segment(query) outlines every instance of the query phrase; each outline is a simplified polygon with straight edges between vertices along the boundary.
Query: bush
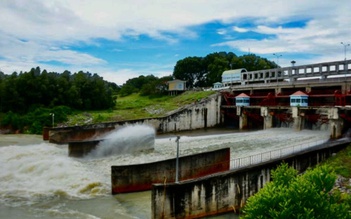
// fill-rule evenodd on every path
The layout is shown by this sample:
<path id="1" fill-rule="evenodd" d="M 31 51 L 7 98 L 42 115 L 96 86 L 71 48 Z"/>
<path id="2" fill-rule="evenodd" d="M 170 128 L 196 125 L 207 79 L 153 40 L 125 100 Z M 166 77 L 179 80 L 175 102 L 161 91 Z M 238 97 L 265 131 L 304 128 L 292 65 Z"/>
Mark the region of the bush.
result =
<path id="1" fill-rule="evenodd" d="M 351 218 L 350 212 L 351 208 L 349 201 L 344 201 L 350 198 L 343 198 L 338 192 L 331 192 L 335 182 L 336 176 L 327 166 L 321 166 L 309 171 L 302 175 L 297 175 L 297 171 L 291 168 L 286 164 L 281 164 L 272 174 L 273 181 L 269 183 L 255 195 L 249 198 L 246 205 L 243 210 L 244 214 L 243 218 L 249 219 L 266 218 L 299 218 L 314 219 L 321 218 L 346 219 Z"/>
<path id="2" fill-rule="evenodd" d="M 39 107 L 37 108 L 31 107 L 31 110 L 26 114 L 19 114 L 11 112 L 5 114 L 1 122 L 1 126 L 9 126 L 12 130 L 16 131 L 18 130 L 23 133 L 34 134 L 41 134 L 44 126 L 51 127 L 52 125 L 52 113 L 54 113 L 54 120 L 55 124 L 63 122 L 67 120 L 68 115 L 72 114 L 72 109 L 66 106 L 58 106 L 51 109 L 49 108 Z"/>

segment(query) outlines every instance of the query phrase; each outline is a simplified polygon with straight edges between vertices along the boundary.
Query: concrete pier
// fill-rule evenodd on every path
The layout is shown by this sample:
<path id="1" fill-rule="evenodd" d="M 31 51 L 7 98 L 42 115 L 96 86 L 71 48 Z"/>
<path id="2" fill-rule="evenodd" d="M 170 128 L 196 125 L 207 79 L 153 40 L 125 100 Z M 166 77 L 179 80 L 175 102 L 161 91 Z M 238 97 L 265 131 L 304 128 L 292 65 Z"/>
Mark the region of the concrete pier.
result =
<path id="1" fill-rule="evenodd" d="M 68 147 L 68 153 L 69 157 L 83 157 L 87 155 L 96 148 L 96 146 L 103 140 L 93 140 L 91 141 L 83 141 L 69 142 Z"/>

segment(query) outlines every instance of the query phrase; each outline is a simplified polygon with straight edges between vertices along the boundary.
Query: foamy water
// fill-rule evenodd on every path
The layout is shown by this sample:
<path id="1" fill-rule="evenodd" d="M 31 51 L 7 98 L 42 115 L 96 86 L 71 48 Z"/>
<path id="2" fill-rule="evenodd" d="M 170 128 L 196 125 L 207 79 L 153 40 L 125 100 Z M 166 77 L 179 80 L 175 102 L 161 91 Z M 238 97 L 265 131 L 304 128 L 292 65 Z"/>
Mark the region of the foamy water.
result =
<path id="1" fill-rule="evenodd" d="M 82 162 L 67 157 L 67 147 L 59 148 L 54 145 L 46 143 L 43 143 L 38 145 L 18 146 L 0 147 L 0 153 L 1 169 L 0 176 L 0 200 L 12 206 L 23 205 L 28 205 L 42 201 L 41 199 L 48 199 L 63 196 L 70 198 L 90 198 L 95 195 L 106 194 L 109 189 L 109 185 L 105 183 L 106 179 L 102 175 L 95 172 Z"/>
<path id="2" fill-rule="evenodd" d="M 87 157 L 92 158 L 98 158 L 115 155 L 122 154 L 136 154 L 134 153 L 149 151 L 154 150 L 155 138 L 155 131 L 152 127 L 145 125 L 130 125 L 132 126 L 127 126 L 117 130 L 111 132 L 105 136 L 101 137 L 102 141 L 97 145 L 96 149 L 91 152 Z"/>
<path id="3" fill-rule="evenodd" d="M 0 147 L 0 162 L 1 166 L 0 177 L 0 204 L 2 212 L 0 217 L 5 216 L 10 219 L 12 213 L 23 211 L 34 218 L 45 218 L 49 217 L 56 218 L 150 218 L 151 207 L 149 193 L 140 193 L 111 196 L 111 166 L 145 163 L 176 157 L 176 136 L 165 138 L 155 139 L 154 150 L 146 153 L 142 152 L 122 154 L 115 154 L 111 156 L 85 159 L 68 157 L 67 145 L 57 145 L 48 143 L 32 144 L 24 146 L 12 145 Z M 180 136 L 180 155 L 183 156 L 227 147 L 231 147 L 231 158 L 243 157 L 259 153 L 295 145 L 316 142 L 322 139 L 327 140 L 329 136 L 328 132 L 307 130 L 297 131 L 282 128 L 251 132 L 243 132 L 228 134 L 221 134 L 202 136 Z M 9 210 L 6 206 L 15 207 L 18 211 Z M 96 205 L 112 209 L 100 209 Z"/>

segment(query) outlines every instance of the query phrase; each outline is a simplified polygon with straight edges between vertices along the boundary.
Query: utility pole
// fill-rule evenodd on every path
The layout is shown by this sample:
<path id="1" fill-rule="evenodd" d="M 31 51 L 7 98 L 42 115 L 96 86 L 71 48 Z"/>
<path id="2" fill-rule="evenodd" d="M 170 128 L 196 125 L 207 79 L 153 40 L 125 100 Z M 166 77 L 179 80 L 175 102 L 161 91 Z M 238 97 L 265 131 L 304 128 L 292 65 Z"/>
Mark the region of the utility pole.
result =
<path id="1" fill-rule="evenodd" d="M 350 46 L 350 44 L 348 44 L 341 42 L 341 43 L 344 47 L 344 58 L 345 56 L 344 60 L 346 61 L 346 54 L 347 46 Z"/>
<path id="2" fill-rule="evenodd" d="M 176 175 L 175 182 L 178 183 L 179 181 L 179 142 L 180 136 L 177 136 L 176 140 L 177 144 L 177 148 L 176 163 Z"/>
<path id="3" fill-rule="evenodd" d="M 274 53 L 273 54 L 275 57 L 276 55 L 277 63 L 276 63 L 278 67 L 279 64 L 279 57 L 283 57 L 281 56 L 283 55 Z"/>
<path id="4" fill-rule="evenodd" d="M 50 113 L 50 114 L 52 117 L 52 129 L 54 126 L 54 113 Z"/>

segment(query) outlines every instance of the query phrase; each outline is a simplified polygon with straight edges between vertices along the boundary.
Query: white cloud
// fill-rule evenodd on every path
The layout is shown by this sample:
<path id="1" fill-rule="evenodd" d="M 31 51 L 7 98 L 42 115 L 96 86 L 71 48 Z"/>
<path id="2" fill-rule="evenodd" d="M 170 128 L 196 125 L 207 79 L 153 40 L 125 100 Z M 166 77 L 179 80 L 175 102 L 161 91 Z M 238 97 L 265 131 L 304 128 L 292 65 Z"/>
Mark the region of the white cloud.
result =
<path id="1" fill-rule="evenodd" d="M 233 29 L 235 32 L 244 33 L 250 31 L 246 28 L 242 28 L 235 26 L 234 25 Z"/>
<path id="2" fill-rule="evenodd" d="M 216 1 L 194 0 L 190 1 L 180 0 L 99 0 L 53 0 L 49 1 L 35 0 L 1 0 L 0 5 L 0 66 L 1 70 L 8 69 L 9 74 L 14 70 L 27 70 L 39 63 L 53 61 L 60 62 L 69 66 L 71 71 L 81 68 L 85 68 L 92 72 L 97 69 L 99 74 L 104 74 L 113 81 L 125 80 L 141 74 L 132 68 L 120 70 L 114 68 L 103 59 L 91 54 L 71 49 L 74 45 L 82 43 L 89 45 L 94 45 L 97 38 L 123 42 L 124 37 L 138 37 L 142 34 L 170 44 L 177 44 L 182 38 L 195 39 L 199 36 L 191 27 L 214 21 L 221 22 L 233 27 L 232 31 L 243 33 L 251 31 L 270 36 L 264 39 L 243 39 L 223 41 L 214 46 L 226 46 L 243 51 L 249 48 L 252 53 L 263 54 L 269 56 L 273 53 L 298 53 L 317 54 L 322 59 L 343 59 L 341 41 L 349 43 L 351 34 L 351 5 L 349 0 L 328 1 L 312 0 L 307 1 L 303 0 L 288 1 L 274 0 L 220 0 Z M 282 26 L 286 22 L 305 20 L 309 21 L 306 26 L 290 28 Z M 224 39 L 234 39 L 227 36 L 228 29 L 221 29 L 216 32 L 223 35 Z M 169 72 L 162 67 L 154 67 L 150 72 Z M 47 65 L 45 66 L 55 70 L 61 67 Z M 250 29 L 240 23 L 250 23 Z M 122 51 L 126 50 L 118 48 L 114 51 Z M 166 68 L 172 70 L 173 66 Z"/>
<path id="3" fill-rule="evenodd" d="M 304 8 L 301 13 L 305 11 L 304 17 L 308 17 L 309 19 L 305 26 L 288 28 L 280 25 L 259 24 L 249 30 L 257 33 L 267 35 L 267 37 L 262 39 L 249 39 L 229 40 L 212 46 L 227 46 L 242 51 L 246 51 L 249 46 L 252 53 L 260 54 L 272 59 L 272 53 L 288 54 L 301 54 L 301 56 L 308 55 L 314 55 L 318 57 L 306 60 L 306 58 L 302 56 L 300 61 L 305 64 L 309 63 L 325 61 L 331 61 L 343 59 L 343 55 L 341 52 L 340 42 L 345 40 L 345 36 L 351 36 L 351 24 L 347 22 L 351 19 L 351 14 L 345 8 L 351 9 L 351 4 L 343 4 L 345 5 L 339 4 L 329 5 L 330 8 L 325 7 L 328 5 L 322 3 L 318 8 L 308 7 Z M 282 58 L 280 62 L 290 66 L 290 60 Z M 319 11 L 320 7 L 324 9 L 323 11 Z M 349 57 L 351 59 L 351 53 Z"/>

